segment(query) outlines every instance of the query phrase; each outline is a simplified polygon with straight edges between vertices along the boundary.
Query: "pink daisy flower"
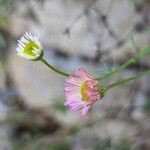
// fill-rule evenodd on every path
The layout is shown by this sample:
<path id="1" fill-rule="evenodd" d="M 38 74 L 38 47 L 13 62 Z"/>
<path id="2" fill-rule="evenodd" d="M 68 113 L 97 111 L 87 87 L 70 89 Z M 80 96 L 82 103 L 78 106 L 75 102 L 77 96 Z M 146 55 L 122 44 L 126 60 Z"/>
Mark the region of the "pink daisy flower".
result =
<path id="1" fill-rule="evenodd" d="M 70 76 L 65 80 L 65 94 L 66 100 L 64 104 L 64 105 L 70 109 L 68 110 L 75 111 L 80 111 L 80 115 L 83 116 L 87 113 L 89 109 L 95 102 L 101 98 L 101 96 L 99 92 L 98 91 L 97 81 L 84 69 L 83 68 L 79 68 Z"/>

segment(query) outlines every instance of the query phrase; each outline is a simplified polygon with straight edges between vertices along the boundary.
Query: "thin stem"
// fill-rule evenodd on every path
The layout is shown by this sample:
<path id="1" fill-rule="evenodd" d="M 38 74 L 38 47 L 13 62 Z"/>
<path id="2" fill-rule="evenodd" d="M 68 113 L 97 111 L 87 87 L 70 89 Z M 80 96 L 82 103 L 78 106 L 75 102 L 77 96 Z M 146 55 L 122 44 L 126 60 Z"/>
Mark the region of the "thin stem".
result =
<path id="1" fill-rule="evenodd" d="M 122 80 L 120 80 L 109 85 L 105 87 L 105 91 L 106 91 L 116 86 L 118 86 L 131 80 L 134 80 L 146 74 L 149 74 L 150 72 L 150 70 L 147 70 L 139 73 L 134 76 L 127 78 L 126 78 Z"/>
<path id="2" fill-rule="evenodd" d="M 102 77 L 98 77 L 97 80 L 102 80 L 112 75 L 117 72 L 130 65 L 136 62 L 135 61 L 133 58 L 131 59 L 122 65 L 114 69 Z"/>
<path id="3" fill-rule="evenodd" d="M 61 71 L 50 64 L 43 58 L 41 58 L 41 61 L 47 66 L 55 72 L 63 76 L 66 76 L 67 77 L 71 75 L 65 72 Z"/>
<path id="4" fill-rule="evenodd" d="M 150 52 L 150 47 L 146 47 L 144 48 L 143 48 L 135 54 L 135 55 L 122 65 L 116 68 L 109 72 L 105 75 L 101 77 L 95 78 L 98 80 L 102 80 L 108 77 L 121 70 L 131 65 L 132 64 L 134 64 L 146 54 L 149 54 Z"/>

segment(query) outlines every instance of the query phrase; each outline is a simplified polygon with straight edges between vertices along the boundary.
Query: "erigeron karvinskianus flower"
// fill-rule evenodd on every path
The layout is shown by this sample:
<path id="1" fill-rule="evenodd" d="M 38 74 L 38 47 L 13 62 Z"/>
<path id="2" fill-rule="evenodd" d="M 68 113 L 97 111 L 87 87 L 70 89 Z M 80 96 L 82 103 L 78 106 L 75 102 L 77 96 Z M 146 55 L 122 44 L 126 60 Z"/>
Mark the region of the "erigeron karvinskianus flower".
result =
<path id="1" fill-rule="evenodd" d="M 80 111 L 80 115 L 82 116 L 86 114 L 91 106 L 98 100 L 102 97 L 99 92 L 97 82 L 85 69 L 81 68 L 79 68 L 71 75 L 65 80 L 65 94 L 66 100 L 64 104 L 66 104 L 64 105 L 70 109 L 68 110 L 75 111 Z"/>
<path id="2" fill-rule="evenodd" d="M 26 59 L 33 60 L 39 60 L 43 55 L 43 51 L 42 46 L 37 36 L 30 33 L 25 33 L 18 41 L 17 54 L 22 57 Z"/>

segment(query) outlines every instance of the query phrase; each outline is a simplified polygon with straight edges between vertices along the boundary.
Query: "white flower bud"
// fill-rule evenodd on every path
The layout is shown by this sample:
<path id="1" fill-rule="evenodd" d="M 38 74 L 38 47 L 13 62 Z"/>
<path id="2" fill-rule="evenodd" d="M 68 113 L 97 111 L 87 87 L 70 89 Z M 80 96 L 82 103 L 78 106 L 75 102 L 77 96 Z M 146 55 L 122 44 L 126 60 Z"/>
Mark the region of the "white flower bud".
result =
<path id="1" fill-rule="evenodd" d="M 30 33 L 24 33 L 26 34 L 19 39 L 21 40 L 18 40 L 17 55 L 26 59 L 33 60 L 39 60 L 43 55 L 43 49 L 41 44 L 40 41 L 39 41 L 37 36 L 33 35 Z"/>

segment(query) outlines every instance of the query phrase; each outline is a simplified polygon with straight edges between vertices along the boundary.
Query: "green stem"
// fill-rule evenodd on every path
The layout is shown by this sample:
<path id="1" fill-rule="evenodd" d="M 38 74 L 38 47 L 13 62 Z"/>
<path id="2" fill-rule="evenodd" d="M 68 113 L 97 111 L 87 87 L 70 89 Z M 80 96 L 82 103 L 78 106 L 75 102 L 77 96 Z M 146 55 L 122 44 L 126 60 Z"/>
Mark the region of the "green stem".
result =
<path id="1" fill-rule="evenodd" d="M 101 77 L 95 78 L 98 80 L 102 80 L 108 77 L 121 70 L 131 65 L 132 64 L 134 64 L 146 54 L 149 54 L 150 52 L 150 47 L 145 47 L 147 48 L 143 48 L 135 54 L 135 55 L 122 65 L 116 68 L 109 72 L 105 75 Z"/>
<path id="2" fill-rule="evenodd" d="M 61 71 L 50 64 L 43 58 L 39 59 L 47 66 L 55 72 L 63 76 L 66 76 L 67 77 L 71 75 L 65 72 Z"/>
<path id="3" fill-rule="evenodd" d="M 131 59 L 122 65 L 114 69 L 102 77 L 97 78 L 97 80 L 102 80 L 112 75 L 117 72 L 130 65 L 136 62 L 135 61 L 133 58 Z"/>
<path id="4" fill-rule="evenodd" d="M 116 86 L 118 86 L 131 80 L 134 80 L 146 74 L 149 74 L 150 72 L 150 70 L 146 70 L 146 71 L 141 72 L 137 74 L 134 76 L 121 80 L 120 80 L 109 85 L 105 87 L 105 91 L 106 91 Z"/>

